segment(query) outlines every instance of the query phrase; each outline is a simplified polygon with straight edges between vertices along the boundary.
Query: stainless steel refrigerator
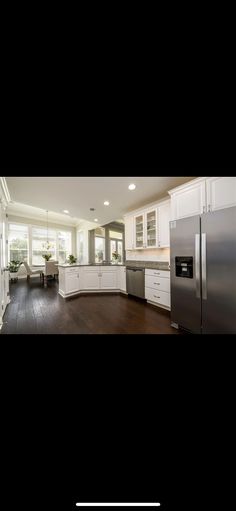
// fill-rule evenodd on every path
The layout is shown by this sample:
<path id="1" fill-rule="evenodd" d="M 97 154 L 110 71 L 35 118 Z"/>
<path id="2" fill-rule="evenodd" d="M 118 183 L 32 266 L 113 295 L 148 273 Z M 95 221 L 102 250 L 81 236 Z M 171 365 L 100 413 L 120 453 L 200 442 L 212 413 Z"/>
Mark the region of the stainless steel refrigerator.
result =
<path id="1" fill-rule="evenodd" d="M 236 206 L 225 209 L 175 221 L 170 222 L 171 277 L 171 321 L 173 326 L 183 328 L 193 333 L 214 334 L 236 334 Z"/>

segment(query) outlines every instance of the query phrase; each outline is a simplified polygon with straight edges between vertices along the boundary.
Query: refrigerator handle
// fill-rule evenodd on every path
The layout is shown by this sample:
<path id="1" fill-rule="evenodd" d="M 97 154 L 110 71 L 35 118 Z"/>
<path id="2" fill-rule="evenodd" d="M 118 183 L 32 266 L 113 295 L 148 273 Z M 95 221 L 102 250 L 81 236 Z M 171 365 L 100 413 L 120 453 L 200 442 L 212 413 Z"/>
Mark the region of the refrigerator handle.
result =
<path id="1" fill-rule="evenodd" d="M 203 300 L 207 300 L 207 275 L 206 256 L 206 233 L 203 233 L 202 236 L 202 296 Z"/>
<path id="2" fill-rule="evenodd" d="M 199 298 L 200 298 L 200 236 L 201 235 L 197 234 L 195 236 L 195 269 L 196 287 L 196 297 Z"/>

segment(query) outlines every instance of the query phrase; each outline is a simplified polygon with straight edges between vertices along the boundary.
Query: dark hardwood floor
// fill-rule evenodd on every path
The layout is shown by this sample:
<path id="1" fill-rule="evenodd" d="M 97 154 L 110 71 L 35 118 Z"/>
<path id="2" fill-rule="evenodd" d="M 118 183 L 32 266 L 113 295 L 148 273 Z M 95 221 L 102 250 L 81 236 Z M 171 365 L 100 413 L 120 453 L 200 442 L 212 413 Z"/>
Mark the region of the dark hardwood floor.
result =
<path id="1" fill-rule="evenodd" d="M 0 334 L 178 334 L 179 332 L 170 326 L 170 314 L 166 311 L 152 306 L 141 300 L 121 295 L 104 294 L 96 295 L 83 295 L 65 300 L 58 295 L 58 281 L 50 280 L 47 288 L 43 288 L 38 279 L 32 278 L 29 282 L 22 280 L 10 285 L 11 302 L 7 307 L 4 317 L 4 323 Z"/>

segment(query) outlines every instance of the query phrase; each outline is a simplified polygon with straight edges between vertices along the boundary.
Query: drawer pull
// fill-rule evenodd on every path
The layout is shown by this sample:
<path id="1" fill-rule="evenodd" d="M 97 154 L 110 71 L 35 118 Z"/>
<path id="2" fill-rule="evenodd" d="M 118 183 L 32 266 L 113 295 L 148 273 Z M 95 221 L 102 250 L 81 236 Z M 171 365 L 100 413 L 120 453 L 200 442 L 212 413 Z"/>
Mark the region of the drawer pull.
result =
<path id="1" fill-rule="evenodd" d="M 160 283 L 154 282 L 155 285 L 160 285 Z"/>
<path id="2" fill-rule="evenodd" d="M 153 297 L 160 299 L 160 296 L 153 295 L 155 296 Z"/>

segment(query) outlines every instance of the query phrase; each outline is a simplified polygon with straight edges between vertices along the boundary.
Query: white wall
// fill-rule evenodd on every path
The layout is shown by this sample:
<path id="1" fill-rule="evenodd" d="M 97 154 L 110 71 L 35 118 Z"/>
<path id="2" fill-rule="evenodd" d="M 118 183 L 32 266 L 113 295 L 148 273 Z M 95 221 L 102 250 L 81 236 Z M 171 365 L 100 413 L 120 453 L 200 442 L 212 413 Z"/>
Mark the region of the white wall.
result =
<path id="1" fill-rule="evenodd" d="M 126 251 L 126 260 L 149 261 L 155 261 L 153 262 L 161 261 L 159 262 L 165 261 L 169 263 L 170 263 L 170 250 L 171 249 L 168 248 L 164 249 L 156 249 L 138 250 Z"/>

